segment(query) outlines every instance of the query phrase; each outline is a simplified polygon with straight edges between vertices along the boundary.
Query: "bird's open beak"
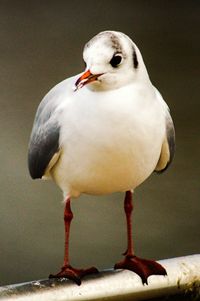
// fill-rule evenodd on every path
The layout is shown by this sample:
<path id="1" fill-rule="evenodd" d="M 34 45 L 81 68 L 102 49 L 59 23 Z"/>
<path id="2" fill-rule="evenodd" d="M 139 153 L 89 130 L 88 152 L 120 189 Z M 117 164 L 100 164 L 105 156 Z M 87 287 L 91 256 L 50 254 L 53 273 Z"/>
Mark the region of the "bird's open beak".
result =
<path id="1" fill-rule="evenodd" d="M 75 84 L 75 88 L 74 91 L 76 91 L 81 88 L 85 85 L 92 82 L 97 80 L 100 75 L 103 75 L 101 74 L 92 74 L 90 70 L 88 70 L 84 72 L 81 77 L 79 77 Z"/>

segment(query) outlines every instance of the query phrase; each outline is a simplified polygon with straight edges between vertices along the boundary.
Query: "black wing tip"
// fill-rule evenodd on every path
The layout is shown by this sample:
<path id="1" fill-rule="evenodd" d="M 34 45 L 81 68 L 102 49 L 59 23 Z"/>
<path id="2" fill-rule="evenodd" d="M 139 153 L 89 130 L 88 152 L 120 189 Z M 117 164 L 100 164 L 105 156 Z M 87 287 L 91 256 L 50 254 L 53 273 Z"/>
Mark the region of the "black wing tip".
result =
<path id="1" fill-rule="evenodd" d="M 45 133 L 44 131 L 42 139 L 37 137 L 30 142 L 28 153 L 28 167 L 30 175 L 33 179 L 41 179 L 45 173 L 47 167 L 50 161 L 54 154 L 58 151 L 59 147 L 59 130 L 60 130 L 58 126 L 57 126 L 49 128 Z"/>
<path id="2" fill-rule="evenodd" d="M 31 177 L 33 180 L 37 179 L 41 179 L 44 173 L 44 169 L 46 169 L 42 166 L 38 167 L 37 160 L 33 160 L 36 159 L 30 155 L 32 154 L 29 153 L 28 158 L 28 167 L 29 173 Z"/>
<path id="3" fill-rule="evenodd" d="M 175 150 L 176 146 L 174 141 L 172 148 L 171 146 L 170 158 L 166 165 L 163 169 L 159 170 L 154 170 L 154 172 L 158 173 L 156 174 L 161 174 L 165 172 L 171 164 L 174 159 L 175 155 Z"/>
<path id="4" fill-rule="evenodd" d="M 33 180 L 40 179 L 43 177 L 43 173 L 39 172 L 38 174 L 38 172 L 34 167 L 34 169 L 29 167 L 29 173 L 30 175 Z"/>
<path id="5" fill-rule="evenodd" d="M 171 161 L 169 161 L 163 169 L 159 170 L 155 170 L 153 171 L 157 174 L 161 174 L 165 172 L 171 164 Z"/>
<path id="6" fill-rule="evenodd" d="M 41 177 L 43 176 L 32 173 L 29 171 L 29 173 L 31 177 L 33 180 L 39 179 L 43 178 Z"/>
<path id="7" fill-rule="evenodd" d="M 170 157 L 169 155 L 169 160 L 164 168 L 160 170 L 155 170 L 156 173 L 161 174 L 166 171 L 171 164 L 174 159 L 176 147 L 175 136 L 175 131 L 172 119 L 171 118 L 170 113 L 168 116 L 170 122 L 167 125 L 166 132 L 167 130 L 167 138 L 169 150 Z"/>

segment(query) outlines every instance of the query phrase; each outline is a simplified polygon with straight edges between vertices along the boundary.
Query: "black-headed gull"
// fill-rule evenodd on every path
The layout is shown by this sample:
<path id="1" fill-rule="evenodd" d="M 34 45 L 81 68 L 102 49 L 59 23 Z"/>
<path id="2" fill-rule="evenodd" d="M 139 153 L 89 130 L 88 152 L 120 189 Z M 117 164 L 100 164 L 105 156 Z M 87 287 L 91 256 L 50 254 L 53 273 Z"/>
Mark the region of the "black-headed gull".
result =
<path id="1" fill-rule="evenodd" d="M 49 277 L 68 277 L 80 285 L 82 277 L 90 273 L 96 273 L 97 269 L 93 267 L 85 270 L 73 268 L 69 262 L 69 237 L 70 225 L 73 215 L 70 206 L 70 199 L 78 197 L 81 193 L 97 195 L 109 194 L 116 192 L 125 192 L 124 206 L 127 223 L 127 238 L 128 244 L 124 259 L 115 265 L 115 269 L 128 269 L 137 273 L 141 278 L 143 283 L 147 283 L 148 275 L 166 275 L 166 270 L 155 261 L 138 258 L 134 253 L 131 225 L 132 199 L 132 194 L 136 187 L 146 180 L 154 171 L 161 172 L 167 169 L 173 158 L 175 149 L 175 137 L 173 124 L 168 107 L 158 90 L 151 83 L 139 49 L 128 36 L 120 32 L 112 31 L 104 31 L 92 38 L 84 47 L 83 56 L 86 66 L 84 72 L 63 81 L 54 87 L 44 98 L 38 108 L 33 126 L 29 147 L 28 160 L 30 174 L 33 179 L 40 178 L 52 179 L 62 189 L 66 203 L 64 212 L 65 230 L 65 254 L 63 267 L 59 273 Z"/>

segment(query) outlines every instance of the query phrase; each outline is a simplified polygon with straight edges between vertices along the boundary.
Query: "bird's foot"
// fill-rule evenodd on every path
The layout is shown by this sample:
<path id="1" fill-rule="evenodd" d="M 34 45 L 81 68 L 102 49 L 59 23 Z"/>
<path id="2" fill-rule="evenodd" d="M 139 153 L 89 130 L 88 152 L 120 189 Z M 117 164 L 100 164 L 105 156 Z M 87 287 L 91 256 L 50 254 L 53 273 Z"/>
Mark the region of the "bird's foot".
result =
<path id="1" fill-rule="evenodd" d="M 95 274 L 100 272 L 96 269 L 98 268 L 93 267 L 86 269 L 78 269 L 74 268 L 69 265 L 62 267 L 60 272 L 54 275 L 49 275 L 49 278 L 67 278 L 73 281 L 78 285 L 81 285 L 81 279 L 85 276 L 91 274 Z"/>
<path id="2" fill-rule="evenodd" d="M 160 264 L 153 260 L 151 260 L 143 259 L 133 255 L 125 255 L 125 259 L 120 262 L 115 264 L 114 269 L 126 269 L 130 270 L 134 272 L 140 276 L 143 283 L 144 284 L 148 284 L 147 282 L 147 278 L 152 275 L 163 275 L 163 276 L 167 275 L 167 273 L 165 269 Z"/>

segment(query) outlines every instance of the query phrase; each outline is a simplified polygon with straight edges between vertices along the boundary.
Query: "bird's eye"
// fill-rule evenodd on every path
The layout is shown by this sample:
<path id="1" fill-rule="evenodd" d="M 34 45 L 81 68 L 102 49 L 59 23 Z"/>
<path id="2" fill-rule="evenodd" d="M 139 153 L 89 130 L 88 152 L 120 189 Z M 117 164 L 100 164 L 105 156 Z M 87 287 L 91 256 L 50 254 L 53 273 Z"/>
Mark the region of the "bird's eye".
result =
<path id="1" fill-rule="evenodd" d="M 115 68 L 119 66 L 118 65 L 121 63 L 122 59 L 122 56 L 119 54 L 114 54 L 111 60 L 110 61 L 111 66 Z"/>

